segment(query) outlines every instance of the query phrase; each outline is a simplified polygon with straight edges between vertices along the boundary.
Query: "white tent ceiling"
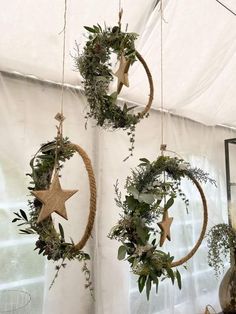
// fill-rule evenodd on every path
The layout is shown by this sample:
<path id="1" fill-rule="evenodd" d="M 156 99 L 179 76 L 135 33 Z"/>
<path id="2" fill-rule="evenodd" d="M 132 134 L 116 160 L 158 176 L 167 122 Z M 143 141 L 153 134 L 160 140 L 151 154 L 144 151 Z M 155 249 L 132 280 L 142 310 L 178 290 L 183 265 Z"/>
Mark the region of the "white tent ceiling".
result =
<path id="1" fill-rule="evenodd" d="M 236 80 L 236 16 L 227 10 L 215 0 L 164 0 L 163 46 L 164 92 L 164 108 L 172 112 L 210 125 L 219 124 L 224 124 L 236 127 L 236 107 L 234 103 L 236 96 L 236 89 L 234 85 Z M 11 71 L 17 71 L 27 75 L 34 75 L 42 79 L 56 81 L 61 81 L 62 53 L 62 35 L 58 35 L 63 27 L 64 0 L 42 0 L 38 1 L 26 0 L 1 0 L 0 23 L 1 34 L 0 39 L 0 70 Z M 154 108 L 160 108 L 160 13 L 158 5 L 154 10 L 157 0 L 121 0 L 124 11 L 123 22 L 124 27 L 128 23 L 128 29 L 140 34 L 136 49 L 143 55 L 151 70 L 155 86 Z M 72 56 L 76 40 L 82 47 L 85 40 L 83 26 L 99 23 L 113 26 L 117 23 L 119 0 L 68 0 L 66 48 L 66 83 L 74 85 L 80 85 L 80 78 L 79 73 L 74 71 Z M 148 86 L 146 77 L 141 65 L 137 63 L 131 68 L 130 75 L 131 88 L 122 91 L 122 97 L 144 105 L 148 96 Z M 235 0 L 222 0 L 222 2 L 236 12 L 236 5 Z"/>

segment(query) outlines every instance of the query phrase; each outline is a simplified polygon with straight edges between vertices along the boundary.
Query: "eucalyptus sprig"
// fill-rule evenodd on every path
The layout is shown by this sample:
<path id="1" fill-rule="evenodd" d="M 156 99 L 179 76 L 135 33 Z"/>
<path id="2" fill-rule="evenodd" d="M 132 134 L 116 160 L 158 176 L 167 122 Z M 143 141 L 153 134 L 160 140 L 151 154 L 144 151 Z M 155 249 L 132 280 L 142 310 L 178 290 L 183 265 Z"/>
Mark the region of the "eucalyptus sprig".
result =
<path id="1" fill-rule="evenodd" d="M 160 220 L 160 216 L 174 205 L 175 201 L 178 195 L 182 199 L 187 209 L 189 205 L 189 201 L 186 196 L 181 187 L 181 180 L 185 177 L 189 179 L 197 177 L 199 182 L 204 182 L 208 181 L 214 183 L 215 181 L 209 178 L 208 174 L 199 169 L 190 167 L 190 164 L 179 158 L 166 156 L 160 156 L 153 162 L 141 157 L 139 166 L 132 171 L 131 176 L 127 177 L 125 188 L 127 192 L 123 201 L 117 182 L 115 186 L 115 191 L 116 195 L 115 200 L 117 206 L 122 210 L 121 217 L 117 224 L 110 230 L 109 238 L 117 240 L 122 243 L 118 251 L 118 259 L 121 260 L 125 259 L 129 262 L 132 272 L 138 276 L 138 283 L 139 291 L 142 292 L 146 286 L 147 299 L 149 299 L 152 285 L 156 286 L 156 292 L 158 292 L 159 282 L 167 278 L 171 280 L 172 284 L 177 281 L 178 286 L 181 290 L 181 276 L 178 269 L 173 269 L 172 264 L 174 256 L 159 249 L 157 239 L 160 232 L 156 227 L 156 222 Z"/>
<path id="2" fill-rule="evenodd" d="M 59 261 L 61 258 L 62 262 L 59 266 L 55 266 L 57 271 L 52 283 L 54 283 L 60 269 L 66 266 L 65 260 L 71 260 L 86 261 L 90 259 L 90 255 L 82 251 L 74 250 L 74 244 L 72 238 L 70 242 L 66 242 L 63 227 L 59 222 L 58 227 L 58 233 L 56 230 L 51 217 L 47 218 L 41 222 L 37 223 L 39 213 L 42 207 L 42 203 L 36 198 L 28 200 L 28 205 L 29 215 L 22 209 L 14 213 L 15 217 L 12 222 L 17 224 L 20 229 L 20 234 L 37 234 L 38 238 L 35 244 L 35 250 L 38 250 L 38 254 L 46 256 L 48 260 Z M 59 141 L 56 139 L 53 141 L 42 145 L 36 155 L 30 160 L 31 173 L 27 173 L 31 180 L 28 188 L 30 191 L 39 190 L 47 190 L 50 185 L 53 172 L 55 165 L 55 157 L 57 156 L 58 165 L 56 169 L 61 170 L 65 161 L 70 159 L 74 154 L 75 151 L 69 147 L 69 141 L 67 137 Z M 92 288 L 90 284 L 88 288 Z"/>

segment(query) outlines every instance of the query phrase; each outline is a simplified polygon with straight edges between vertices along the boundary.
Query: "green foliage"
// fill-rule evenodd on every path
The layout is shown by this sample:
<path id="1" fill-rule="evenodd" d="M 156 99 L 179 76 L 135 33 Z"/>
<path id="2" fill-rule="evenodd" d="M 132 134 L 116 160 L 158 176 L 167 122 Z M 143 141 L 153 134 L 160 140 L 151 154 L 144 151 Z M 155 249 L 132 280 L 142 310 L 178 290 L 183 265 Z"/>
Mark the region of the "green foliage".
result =
<path id="1" fill-rule="evenodd" d="M 118 258 L 119 260 L 123 260 L 125 257 L 127 251 L 125 246 L 123 245 L 119 247 L 118 252 Z"/>
<path id="2" fill-rule="evenodd" d="M 81 55 L 77 45 L 77 56 L 74 57 L 75 61 L 75 67 L 82 74 L 85 94 L 89 105 L 89 111 L 86 116 L 86 118 L 94 118 L 99 126 L 112 129 L 120 129 L 129 130 L 128 133 L 131 145 L 130 148 L 131 155 L 134 148 L 135 129 L 135 125 L 139 122 L 141 118 L 139 114 L 132 114 L 131 111 L 134 107 L 128 108 L 126 103 L 123 107 L 117 106 L 117 91 L 109 95 L 109 85 L 113 78 L 110 58 L 112 53 L 115 53 L 119 59 L 123 53 L 125 57 L 132 65 L 136 60 L 136 52 L 134 43 L 138 36 L 136 33 L 122 32 L 119 26 L 110 27 L 102 29 L 100 25 L 93 25 L 93 27 L 84 26 L 89 33 L 87 42 Z"/>
<path id="3" fill-rule="evenodd" d="M 173 285 L 176 281 L 180 290 L 182 286 L 181 276 L 178 270 L 172 270 L 173 256 L 160 250 L 156 242 L 156 236 L 161 232 L 155 228 L 156 223 L 164 212 L 173 206 L 177 197 L 180 196 L 187 209 L 189 205 L 189 202 L 181 188 L 181 180 L 185 177 L 189 179 L 197 177 L 199 182 L 215 182 L 211 179 L 201 169 L 193 168 L 183 160 L 178 158 L 172 158 L 168 156 L 159 156 L 156 161 L 152 162 L 145 158 L 141 158 L 140 163 L 136 169 L 132 170 L 132 175 L 127 178 L 125 187 L 128 192 L 123 201 L 118 186 L 118 181 L 115 185 L 115 200 L 116 204 L 122 211 L 121 218 L 116 226 L 113 227 L 109 235 L 110 239 L 116 239 L 122 243 L 118 251 L 118 260 L 126 259 L 130 264 L 131 269 L 134 274 L 138 276 L 138 285 L 140 293 L 146 288 L 146 293 L 147 299 L 149 299 L 152 285 L 156 286 L 156 293 L 158 293 L 159 282 L 169 277 Z"/>
<path id="4" fill-rule="evenodd" d="M 222 223 L 214 226 L 211 228 L 207 235 L 207 244 L 209 249 L 208 254 L 208 262 L 209 266 L 213 267 L 217 278 L 221 274 L 224 269 L 224 259 L 229 257 L 230 253 L 234 258 L 236 251 L 236 231 L 232 227 L 227 224 Z"/>
<path id="5" fill-rule="evenodd" d="M 15 212 L 15 218 L 11 221 L 17 224 L 18 228 L 24 226 L 24 229 L 18 230 L 23 234 L 38 234 L 39 236 L 35 244 L 35 250 L 38 250 L 38 254 L 42 254 L 48 258 L 46 259 L 55 261 L 62 260 L 53 282 L 57 276 L 58 272 L 61 267 L 65 267 L 64 260 L 72 260 L 76 259 L 84 262 L 90 258 L 88 254 L 82 251 L 75 250 L 74 247 L 73 241 L 69 242 L 65 241 L 64 231 L 61 224 L 58 225 L 59 233 L 55 230 L 51 217 L 48 218 L 39 223 L 37 221 L 39 213 L 42 207 L 42 203 L 37 199 L 36 198 L 28 200 L 29 214 L 28 217 L 24 210 L 20 209 L 19 212 Z M 55 164 L 55 155 L 57 154 L 58 165 L 57 169 L 62 169 L 64 162 L 72 157 L 75 151 L 68 146 L 69 142 L 67 138 L 59 140 L 56 140 L 42 145 L 36 155 L 30 160 L 31 173 L 26 174 L 31 178 L 30 185 L 28 188 L 30 191 L 37 190 L 45 190 L 49 188 Z M 87 284 L 90 287 L 89 281 Z"/>

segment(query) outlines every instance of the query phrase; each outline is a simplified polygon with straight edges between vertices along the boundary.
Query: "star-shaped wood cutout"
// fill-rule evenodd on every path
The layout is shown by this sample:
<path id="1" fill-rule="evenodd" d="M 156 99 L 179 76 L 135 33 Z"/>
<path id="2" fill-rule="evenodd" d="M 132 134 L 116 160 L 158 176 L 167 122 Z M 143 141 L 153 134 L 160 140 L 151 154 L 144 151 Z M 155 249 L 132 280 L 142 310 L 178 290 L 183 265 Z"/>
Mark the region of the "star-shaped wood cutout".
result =
<path id="1" fill-rule="evenodd" d="M 113 74 L 118 78 L 117 91 L 118 95 L 121 90 L 123 85 L 129 87 L 128 72 L 130 64 L 130 61 L 127 61 L 123 53 L 122 53 L 120 58 L 120 62 L 118 70 Z"/>
<path id="2" fill-rule="evenodd" d="M 170 227 L 173 221 L 173 217 L 169 217 L 168 215 L 168 211 L 165 211 L 163 215 L 163 217 L 162 222 L 159 222 L 158 225 L 160 228 L 162 232 L 161 231 L 160 244 L 161 247 L 164 243 L 166 239 L 167 238 L 170 242 L 171 238 L 170 231 Z"/>
<path id="3" fill-rule="evenodd" d="M 67 216 L 65 205 L 65 201 L 67 200 L 79 190 L 62 190 L 59 179 L 58 174 L 55 174 L 50 186 L 49 190 L 33 191 L 32 192 L 33 195 L 43 203 L 43 205 L 39 214 L 38 218 L 37 223 L 39 223 L 48 217 L 54 212 L 55 212 L 63 217 L 63 218 L 68 219 Z"/>

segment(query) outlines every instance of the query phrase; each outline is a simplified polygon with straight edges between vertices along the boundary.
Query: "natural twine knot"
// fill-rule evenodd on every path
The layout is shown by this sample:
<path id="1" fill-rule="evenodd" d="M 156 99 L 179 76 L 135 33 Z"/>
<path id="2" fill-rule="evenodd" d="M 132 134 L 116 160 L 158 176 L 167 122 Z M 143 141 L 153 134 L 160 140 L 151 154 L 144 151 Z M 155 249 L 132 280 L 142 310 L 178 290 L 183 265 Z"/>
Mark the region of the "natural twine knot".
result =
<path id="1" fill-rule="evenodd" d="M 165 152 L 167 148 L 167 144 L 161 144 L 160 146 L 160 150 L 163 152 L 164 150 Z"/>

